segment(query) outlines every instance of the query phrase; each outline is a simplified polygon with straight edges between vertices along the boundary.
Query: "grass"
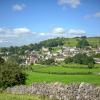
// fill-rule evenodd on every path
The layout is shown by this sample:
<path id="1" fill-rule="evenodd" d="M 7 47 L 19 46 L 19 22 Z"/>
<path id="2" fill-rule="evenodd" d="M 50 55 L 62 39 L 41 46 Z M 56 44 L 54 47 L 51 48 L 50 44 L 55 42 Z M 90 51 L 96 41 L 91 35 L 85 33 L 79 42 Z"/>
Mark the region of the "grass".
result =
<path id="1" fill-rule="evenodd" d="M 65 38 L 64 41 L 63 41 L 65 46 L 76 46 L 78 42 L 77 40 L 81 38 Z M 100 41 L 100 37 L 89 37 L 91 38 L 87 38 L 87 40 L 91 46 L 92 45 L 94 47 L 96 47 L 96 45 L 99 45 Z M 57 47 L 53 50 L 59 50 L 59 47 Z"/>
<path id="2" fill-rule="evenodd" d="M 60 46 L 58 47 L 52 47 L 53 51 L 52 49 L 53 53 L 55 53 L 58 51 L 61 50 L 62 47 Z"/>
<path id="3" fill-rule="evenodd" d="M 77 44 L 77 40 L 74 38 L 68 38 L 64 41 L 64 45 L 67 46 L 76 46 Z"/>
<path id="4" fill-rule="evenodd" d="M 96 38 L 94 37 L 89 38 L 87 39 L 91 46 L 92 44 L 95 48 L 96 45 L 99 45 L 100 41 L 100 37 Z"/>
<path id="5" fill-rule="evenodd" d="M 39 97 L 41 96 L 29 95 L 21 95 L 13 94 L 1 93 L 0 96 L 0 100 L 48 100 L 50 99 L 46 99 Z"/>
<path id="6" fill-rule="evenodd" d="M 100 76 L 96 75 L 60 75 L 52 74 L 40 73 L 27 71 L 28 76 L 27 79 L 26 83 L 28 84 L 32 84 L 34 82 L 57 82 L 70 83 L 77 82 L 75 83 L 82 82 L 86 82 L 95 84 L 100 85 Z"/>
<path id="7" fill-rule="evenodd" d="M 100 75 L 93 74 L 89 75 L 87 74 L 86 76 L 85 73 L 87 73 L 89 72 L 89 69 L 84 66 L 86 65 L 81 65 L 82 68 L 79 67 L 79 64 L 78 67 L 74 67 L 76 66 L 78 65 L 76 63 L 75 65 L 73 64 L 75 66 L 70 68 L 71 67 L 66 68 L 68 67 L 54 66 L 39 65 L 35 65 L 31 68 L 33 68 L 33 71 L 29 70 L 26 71 L 27 75 L 28 74 L 26 82 L 28 84 L 32 84 L 34 82 L 59 82 L 68 83 L 77 82 L 75 83 L 80 82 L 86 82 L 95 84 L 100 85 Z M 94 65 L 98 68 L 95 68 L 91 69 L 91 72 L 96 73 L 100 73 L 100 66 L 98 64 Z M 78 73 L 74 75 L 73 74 L 71 75 L 68 75 L 65 73 Z M 58 74 L 49 74 L 50 72 L 53 73 L 51 72 L 55 72 Z M 81 74 L 77 74 L 79 73 L 84 73 L 84 74 L 85 75 Z M 69 65 L 71 64 L 67 64 L 67 66 Z M 63 73 L 64 73 L 64 74 L 60 74 Z"/>
<path id="8" fill-rule="evenodd" d="M 64 67 L 61 66 L 63 65 L 56 66 L 51 65 L 53 66 L 51 66 L 47 65 L 49 66 L 45 65 L 36 65 L 32 66 L 33 70 L 33 71 L 43 73 L 50 73 L 55 74 L 53 73 L 58 74 L 68 74 L 73 73 L 71 74 L 75 73 L 73 74 L 77 73 L 76 74 L 80 73 L 81 74 L 85 74 L 89 73 L 89 71 L 93 73 L 100 73 L 100 68 L 97 63 L 95 66 L 97 67 L 90 70 L 88 69 L 87 65 L 73 64 L 65 64 L 64 66 L 63 64 Z"/>
<path id="9" fill-rule="evenodd" d="M 89 69 L 87 68 L 67 68 L 59 66 L 57 66 L 51 67 L 53 66 L 50 67 L 40 68 L 35 71 L 41 72 L 52 73 L 88 73 L 89 71 Z M 95 73 L 99 73 L 100 72 L 100 68 L 94 68 L 96 69 L 91 69 L 91 72 Z"/>

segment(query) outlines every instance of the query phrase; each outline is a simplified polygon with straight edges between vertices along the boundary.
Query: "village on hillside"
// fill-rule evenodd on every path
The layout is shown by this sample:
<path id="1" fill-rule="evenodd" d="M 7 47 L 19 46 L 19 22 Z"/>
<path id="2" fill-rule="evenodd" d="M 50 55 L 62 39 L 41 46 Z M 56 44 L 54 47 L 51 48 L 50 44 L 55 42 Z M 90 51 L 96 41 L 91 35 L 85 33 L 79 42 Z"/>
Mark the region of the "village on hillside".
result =
<path id="1" fill-rule="evenodd" d="M 42 47 L 40 51 L 31 50 L 33 51 L 26 50 L 25 53 L 25 55 L 19 55 L 19 56 L 23 61 L 24 62 L 20 64 L 23 65 L 29 65 L 38 63 L 39 60 L 45 60 L 52 59 L 52 57 L 55 61 L 56 62 L 63 61 L 66 59 L 64 58 L 71 57 L 72 57 L 79 53 L 85 54 L 84 53 L 89 56 L 93 56 L 91 55 L 95 54 L 93 55 L 100 54 L 100 47 L 94 48 L 90 47 L 92 46 L 88 46 L 88 47 L 83 49 L 81 48 L 77 48 L 76 46 L 72 47 L 68 46 L 65 46 L 61 47 L 61 48 L 54 52 L 52 50 L 48 50 L 50 49 L 46 47 Z M 6 60 L 8 59 L 8 54 L 9 56 L 10 52 L 6 52 L 5 51 L 5 56 L 1 57 Z M 96 63 L 100 63 L 100 58 L 94 58 L 95 62 Z M 2 52 L 0 54 L 3 55 L 4 55 Z M 15 54 L 14 54 L 12 55 L 17 55 Z"/>

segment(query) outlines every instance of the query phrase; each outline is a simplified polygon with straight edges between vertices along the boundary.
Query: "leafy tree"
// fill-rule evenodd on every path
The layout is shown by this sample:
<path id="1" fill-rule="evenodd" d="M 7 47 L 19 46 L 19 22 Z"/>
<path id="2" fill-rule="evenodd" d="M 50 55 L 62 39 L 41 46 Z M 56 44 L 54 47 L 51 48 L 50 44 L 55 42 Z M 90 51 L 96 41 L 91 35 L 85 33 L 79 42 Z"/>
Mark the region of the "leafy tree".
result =
<path id="1" fill-rule="evenodd" d="M 50 58 L 52 59 L 43 60 L 45 61 L 40 61 L 41 64 L 48 65 L 53 65 L 55 63 L 54 59 Z"/>
<path id="2" fill-rule="evenodd" d="M 0 65 L 0 87 L 4 88 L 16 85 L 25 84 L 26 76 L 26 74 L 22 72 L 22 68 L 16 63 L 14 62 L 10 62 L 8 61 L 2 65 Z"/>
<path id="3" fill-rule="evenodd" d="M 100 53 L 96 53 L 98 54 L 94 55 L 94 57 L 99 58 L 100 58 Z"/>
<path id="4" fill-rule="evenodd" d="M 64 61 L 66 64 L 74 62 L 72 61 L 74 60 L 70 57 L 67 57 L 67 59 L 66 57 Z"/>
<path id="5" fill-rule="evenodd" d="M 90 73 L 92 68 L 94 68 L 94 63 L 93 62 L 89 62 L 88 64 L 89 72 Z"/>
<path id="6" fill-rule="evenodd" d="M 94 63 L 90 62 L 88 64 L 88 68 L 91 69 L 94 67 Z"/>
<path id="7" fill-rule="evenodd" d="M 73 61 L 74 63 L 83 64 L 83 59 L 85 58 L 86 60 L 87 56 L 87 55 L 79 53 L 77 54 L 73 57 Z"/>
<path id="8" fill-rule="evenodd" d="M 87 40 L 85 39 L 87 38 L 82 38 L 82 39 L 78 41 L 77 46 L 77 47 L 82 48 L 86 48 L 84 47 L 89 46 L 89 44 Z"/>
<path id="9" fill-rule="evenodd" d="M 13 55 L 13 56 L 8 57 L 8 62 L 14 62 L 18 64 L 23 64 L 21 63 L 25 62 L 25 59 L 23 59 L 17 55 Z"/>
<path id="10" fill-rule="evenodd" d="M 89 63 L 95 64 L 95 62 L 92 56 L 89 56 L 87 60 L 88 60 L 88 64 Z"/>
<path id="11" fill-rule="evenodd" d="M 95 63 L 93 57 L 91 56 L 88 57 L 86 54 L 77 53 L 79 54 L 77 54 L 73 57 L 73 61 L 74 63 L 83 64 L 87 64 L 91 62 L 91 63 Z"/>
<path id="12" fill-rule="evenodd" d="M 64 39 L 62 38 L 56 38 L 54 39 L 50 39 L 43 41 L 39 44 L 41 44 L 41 46 L 48 47 L 54 47 L 63 45 L 64 43 L 63 44 Z"/>
<path id="13" fill-rule="evenodd" d="M 1 56 L 0 59 L 0 65 L 4 63 L 5 61 Z"/>

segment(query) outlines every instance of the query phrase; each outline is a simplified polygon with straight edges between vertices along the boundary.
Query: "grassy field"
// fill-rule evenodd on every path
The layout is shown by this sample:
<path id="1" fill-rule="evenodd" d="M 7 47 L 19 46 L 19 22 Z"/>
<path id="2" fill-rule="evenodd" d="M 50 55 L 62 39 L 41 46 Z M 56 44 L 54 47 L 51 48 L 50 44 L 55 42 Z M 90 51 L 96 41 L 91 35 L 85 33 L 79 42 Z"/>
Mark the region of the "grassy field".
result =
<path id="1" fill-rule="evenodd" d="M 39 96 L 35 96 L 31 95 L 32 96 L 28 95 L 19 95 L 11 94 L 1 93 L 0 96 L 0 100 L 49 100 L 49 99 L 44 98 L 46 99 L 43 98 L 43 99 Z"/>
<path id="2" fill-rule="evenodd" d="M 99 44 L 100 40 L 100 37 L 90 37 L 92 38 L 87 38 L 87 40 L 91 46 L 92 45 L 94 47 Z M 67 39 L 67 37 L 64 43 L 64 45 L 71 46 L 76 46 L 77 42 L 77 38 L 71 38 Z"/>
<path id="3" fill-rule="evenodd" d="M 50 66 L 38 65 L 34 65 L 36 66 L 32 66 L 33 70 L 33 71 L 28 70 L 28 71 L 25 72 L 28 74 L 26 83 L 28 84 L 32 84 L 34 82 L 57 82 L 70 83 L 77 82 L 75 83 L 82 82 L 86 82 L 95 84 L 100 85 L 100 75 L 93 74 L 89 75 L 85 75 L 85 74 L 86 73 L 90 72 L 89 71 L 89 69 L 85 67 L 82 65 L 83 67 L 81 68 L 76 68 L 78 67 L 74 68 L 69 68 L 69 67 L 67 68 L 59 66 Z M 99 66 L 96 68 L 94 68 L 90 70 L 90 71 L 94 73 L 100 73 L 100 68 Z M 78 74 L 72 75 L 74 74 L 70 75 L 72 74 L 67 75 L 66 73 L 76 73 Z M 50 74 L 50 72 L 52 73 L 53 72 L 57 72 L 54 74 Z M 84 73 L 84 74 L 84 75 L 83 75 L 77 73 Z M 74 67 L 76 66 L 75 64 Z M 35 72 L 36 71 L 38 72 Z M 62 73 L 64 74 L 61 74 Z"/>
<path id="4" fill-rule="evenodd" d="M 99 73 L 100 72 L 100 68 L 91 69 L 91 70 L 87 68 L 68 68 L 62 67 L 58 66 L 60 67 L 56 66 L 51 67 L 53 66 L 49 67 L 47 67 L 36 69 L 35 71 L 39 72 L 43 72 L 46 73 L 44 72 L 49 73 L 56 73 L 60 74 L 61 73 L 66 73 L 64 74 L 69 73 L 88 73 L 89 71 L 95 73 Z"/>
<path id="5" fill-rule="evenodd" d="M 86 82 L 95 84 L 100 85 L 100 76 L 96 75 L 60 75 L 52 74 L 40 73 L 27 71 L 27 75 L 28 73 L 26 84 L 32 84 L 34 82 L 57 82 L 70 83 L 77 82 L 75 83 L 82 82 Z"/>
<path id="6" fill-rule="evenodd" d="M 70 73 L 75 74 L 76 72 L 76 74 L 80 73 L 81 74 L 85 74 L 90 72 L 95 73 L 100 73 L 100 68 L 97 63 L 94 68 L 90 70 L 91 69 L 88 69 L 87 65 L 73 64 L 63 64 L 65 65 L 54 66 L 40 65 L 36 65 L 32 66 L 33 70 L 33 71 L 43 73 L 50 73 L 55 74 L 53 73 L 58 74 L 70 74 L 68 73 L 72 74 Z"/>

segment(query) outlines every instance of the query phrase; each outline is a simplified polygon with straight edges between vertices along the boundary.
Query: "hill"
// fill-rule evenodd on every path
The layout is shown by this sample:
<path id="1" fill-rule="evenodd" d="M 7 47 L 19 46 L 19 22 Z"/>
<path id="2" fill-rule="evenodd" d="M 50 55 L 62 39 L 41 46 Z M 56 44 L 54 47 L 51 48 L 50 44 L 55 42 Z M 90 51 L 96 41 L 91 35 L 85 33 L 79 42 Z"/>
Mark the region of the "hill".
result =
<path id="1" fill-rule="evenodd" d="M 57 37 L 59 38 L 50 39 L 43 41 L 42 41 L 39 43 L 32 44 L 20 46 L 19 48 L 18 46 L 12 47 L 14 46 L 8 47 L 4 47 L 0 49 L 0 52 L 10 52 L 12 54 L 17 54 L 22 55 L 26 52 L 25 51 L 29 50 L 27 51 L 34 51 L 32 50 L 40 51 L 40 49 L 44 46 L 45 47 L 49 47 L 47 48 L 52 49 L 53 47 L 54 51 L 55 51 L 62 47 L 63 46 L 76 46 L 78 42 L 81 38 L 77 37 L 73 38 L 61 38 Z M 93 46 L 91 47 L 96 48 L 99 44 L 100 46 L 100 37 L 89 37 L 85 39 L 89 42 L 90 46 Z"/>

